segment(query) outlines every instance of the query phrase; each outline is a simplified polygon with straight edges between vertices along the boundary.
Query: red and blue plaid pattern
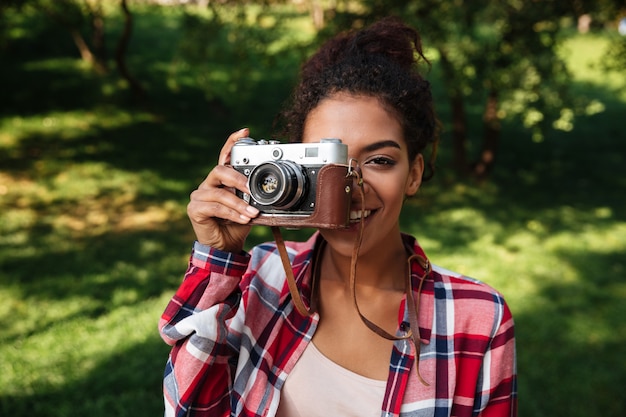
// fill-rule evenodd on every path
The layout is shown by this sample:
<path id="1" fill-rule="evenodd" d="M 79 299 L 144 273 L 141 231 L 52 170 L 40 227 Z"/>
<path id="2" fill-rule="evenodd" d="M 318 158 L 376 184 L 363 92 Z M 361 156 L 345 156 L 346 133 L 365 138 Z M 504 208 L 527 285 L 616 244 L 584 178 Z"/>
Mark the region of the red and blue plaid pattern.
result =
<path id="1" fill-rule="evenodd" d="M 163 313 L 159 326 L 163 339 L 173 347 L 165 369 L 164 382 L 165 416 L 244 416 L 248 417 L 275 416 L 283 383 L 314 334 L 319 318 L 316 313 L 311 317 L 302 317 L 292 303 L 281 262 L 274 243 L 257 246 L 248 254 L 227 253 L 196 243 L 185 278 Z M 421 383 L 416 372 L 415 347 L 409 339 L 394 342 L 385 397 L 381 409 L 381 416 L 513 416 L 517 415 L 516 363 L 513 318 L 502 296 L 484 283 L 435 267 L 422 288 L 418 316 L 421 344 L 419 371 L 428 386 Z M 313 248 L 321 237 L 316 233 L 306 242 L 286 242 L 292 266 L 305 303 L 309 303 Z M 409 325 L 408 314 L 402 303 L 397 334 L 403 334 Z M 413 237 L 403 236 L 417 253 L 426 256 Z M 415 262 L 412 271 L 415 282 L 423 272 Z"/>

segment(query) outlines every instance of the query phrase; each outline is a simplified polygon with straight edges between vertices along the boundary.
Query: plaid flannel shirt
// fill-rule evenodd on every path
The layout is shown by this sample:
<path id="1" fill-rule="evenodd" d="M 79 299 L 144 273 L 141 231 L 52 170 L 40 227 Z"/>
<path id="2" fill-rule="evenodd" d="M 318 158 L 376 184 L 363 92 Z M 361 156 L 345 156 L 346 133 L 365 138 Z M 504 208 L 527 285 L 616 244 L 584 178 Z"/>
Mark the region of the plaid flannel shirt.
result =
<path id="1" fill-rule="evenodd" d="M 279 404 L 281 387 L 314 334 L 320 316 L 302 317 L 294 307 L 288 288 L 283 267 L 274 243 L 257 246 L 248 254 L 227 253 L 196 243 L 185 278 L 164 312 L 159 323 L 162 338 L 173 347 L 166 365 L 164 380 L 165 416 L 274 416 Z M 423 285 L 418 315 L 421 344 L 419 371 L 428 386 L 421 383 L 416 373 L 416 350 L 413 342 L 405 339 L 394 342 L 381 416 L 513 416 L 517 415 L 516 362 L 513 318 L 502 296 L 484 283 L 433 266 L 433 270 Z M 321 237 L 317 232 L 306 242 L 286 242 L 295 276 L 306 304 L 310 303 L 311 263 L 315 244 Z M 404 302 L 400 307 L 398 334 L 403 335 L 410 324 Z M 426 256 L 413 237 L 404 235 L 404 239 L 421 255 Z M 414 285 L 423 272 L 416 261 L 412 267 Z"/>

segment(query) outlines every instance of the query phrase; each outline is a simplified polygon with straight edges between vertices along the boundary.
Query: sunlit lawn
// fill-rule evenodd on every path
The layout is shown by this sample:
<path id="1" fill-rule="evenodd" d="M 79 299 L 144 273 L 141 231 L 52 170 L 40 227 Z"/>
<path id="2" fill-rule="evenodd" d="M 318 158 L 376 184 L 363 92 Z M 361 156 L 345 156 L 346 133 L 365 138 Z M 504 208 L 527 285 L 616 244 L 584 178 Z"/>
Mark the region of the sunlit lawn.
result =
<path id="1" fill-rule="evenodd" d="M 157 85 L 157 109 L 123 105 L 113 75 L 100 82 L 72 58 L 48 58 L 14 65 L 5 75 L 33 82 L 13 91 L 14 107 L 3 106 L 0 115 L 0 374 L 0 416 L 153 416 L 162 414 L 160 381 L 168 350 L 158 337 L 155 323 L 182 275 L 193 237 L 184 214 L 188 195 L 216 160 L 216 151 L 226 134 L 246 123 L 266 135 L 273 111 L 247 98 L 249 120 L 238 119 L 247 111 L 213 114 L 199 92 Z M 486 281 L 504 293 L 516 318 L 518 335 L 520 415 L 571 416 L 621 416 L 626 408 L 623 390 L 626 385 L 626 260 L 625 135 L 623 128 L 626 101 L 624 80 L 614 74 L 606 76 L 587 62 L 599 58 L 604 38 L 590 37 L 572 40 L 576 89 L 604 103 L 604 111 L 580 118 L 573 132 L 549 134 L 542 143 L 534 143 L 512 122 L 506 126 L 497 173 L 489 183 L 451 182 L 443 164 L 440 180 L 425 184 L 420 196 L 408 203 L 402 220 L 404 228 L 418 237 L 434 263 Z M 161 59 L 154 49 L 148 59 L 155 70 L 144 78 L 155 86 L 162 68 L 172 68 L 171 52 Z M 176 16 L 147 15 L 151 22 L 176 30 Z M 254 228 L 252 241 L 270 238 L 266 229 Z M 288 94 L 285 86 L 275 94 Z"/>

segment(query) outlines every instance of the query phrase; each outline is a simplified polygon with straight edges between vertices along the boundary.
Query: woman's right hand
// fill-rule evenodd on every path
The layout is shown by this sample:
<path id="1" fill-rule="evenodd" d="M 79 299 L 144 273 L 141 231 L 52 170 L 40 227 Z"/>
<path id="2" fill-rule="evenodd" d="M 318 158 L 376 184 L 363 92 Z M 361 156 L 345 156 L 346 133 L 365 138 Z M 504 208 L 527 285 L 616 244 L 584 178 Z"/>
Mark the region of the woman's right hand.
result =
<path id="1" fill-rule="evenodd" d="M 249 193 L 246 176 L 229 166 L 231 149 L 239 139 L 248 137 L 250 131 L 245 128 L 230 135 L 228 139 L 221 150 L 217 165 L 195 191 L 191 193 L 190 201 L 187 207 L 188 216 L 192 224 L 198 242 L 224 251 L 235 252 L 241 251 L 251 227 L 250 220 L 258 215 L 259 211 L 234 194 L 234 189 Z"/>

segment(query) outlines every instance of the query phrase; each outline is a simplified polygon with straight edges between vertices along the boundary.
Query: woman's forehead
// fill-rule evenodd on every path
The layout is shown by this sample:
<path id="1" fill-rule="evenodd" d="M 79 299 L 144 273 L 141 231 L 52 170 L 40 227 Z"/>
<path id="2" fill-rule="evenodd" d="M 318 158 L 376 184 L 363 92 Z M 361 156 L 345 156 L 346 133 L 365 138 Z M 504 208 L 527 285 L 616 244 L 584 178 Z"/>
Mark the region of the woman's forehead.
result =
<path id="1" fill-rule="evenodd" d="M 320 104 L 309 113 L 304 126 L 303 142 L 316 142 L 323 138 L 338 138 L 348 144 L 367 146 L 367 143 L 385 140 L 398 142 L 404 148 L 403 130 L 397 118 L 388 111 L 377 98 L 369 96 L 357 96 L 345 94 L 337 94 L 323 100 Z"/>

